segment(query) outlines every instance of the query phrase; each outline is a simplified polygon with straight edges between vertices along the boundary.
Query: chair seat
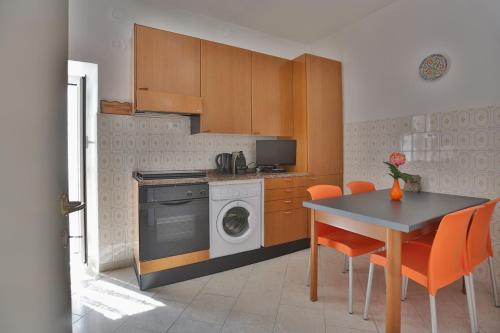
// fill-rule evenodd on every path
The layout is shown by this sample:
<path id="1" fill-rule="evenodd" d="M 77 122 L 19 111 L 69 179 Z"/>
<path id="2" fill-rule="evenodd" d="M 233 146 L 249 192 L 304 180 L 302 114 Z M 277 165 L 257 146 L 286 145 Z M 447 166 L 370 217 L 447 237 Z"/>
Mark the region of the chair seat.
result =
<path id="1" fill-rule="evenodd" d="M 385 243 L 359 234 L 335 227 L 331 227 L 327 232 L 318 235 L 318 244 L 333 248 L 346 255 L 352 257 L 359 256 L 379 249 L 385 245 Z"/>
<path id="2" fill-rule="evenodd" d="M 427 244 L 414 242 L 409 242 L 404 244 L 403 243 L 402 252 L 401 274 L 407 277 L 425 287 L 428 287 L 428 265 L 431 249 Z M 370 262 L 380 266 L 386 267 L 387 265 L 386 251 L 375 253 L 370 255 Z"/>

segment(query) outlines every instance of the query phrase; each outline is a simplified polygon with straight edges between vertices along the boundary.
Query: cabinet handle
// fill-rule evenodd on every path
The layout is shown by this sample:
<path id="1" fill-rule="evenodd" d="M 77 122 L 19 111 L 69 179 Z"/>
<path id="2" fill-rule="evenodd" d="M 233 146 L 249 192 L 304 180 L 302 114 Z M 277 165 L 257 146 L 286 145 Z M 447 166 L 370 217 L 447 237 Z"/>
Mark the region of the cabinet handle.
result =
<path id="1" fill-rule="evenodd" d="M 256 135 L 260 135 L 261 133 L 257 131 L 254 131 L 253 134 Z"/>
<path id="2" fill-rule="evenodd" d="M 290 211 L 283 211 L 283 214 L 292 214 L 292 212 Z"/>
<path id="3" fill-rule="evenodd" d="M 284 181 L 292 181 L 292 179 L 290 178 L 284 178 Z"/>
<path id="4" fill-rule="evenodd" d="M 292 192 L 292 190 L 285 190 L 286 193 L 288 193 Z"/>
<path id="5" fill-rule="evenodd" d="M 203 130 L 200 132 L 207 133 L 211 132 L 211 130 Z"/>
<path id="6" fill-rule="evenodd" d="M 141 90 L 146 91 L 150 89 L 146 87 L 145 87 L 142 87 L 138 88 L 138 90 Z"/>
<path id="7" fill-rule="evenodd" d="M 290 200 L 285 200 L 284 203 L 285 203 L 289 204 L 293 202 Z"/>

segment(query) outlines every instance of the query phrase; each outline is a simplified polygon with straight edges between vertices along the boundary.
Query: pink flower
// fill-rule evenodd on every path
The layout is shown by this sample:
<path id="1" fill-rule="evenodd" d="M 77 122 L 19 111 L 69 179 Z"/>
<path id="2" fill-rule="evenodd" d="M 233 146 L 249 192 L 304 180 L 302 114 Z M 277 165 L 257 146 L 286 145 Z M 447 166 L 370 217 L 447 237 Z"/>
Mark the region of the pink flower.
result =
<path id="1" fill-rule="evenodd" d="M 406 158 L 404 154 L 399 152 L 393 152 L 390 156 L 390 163 L 398 167 L 402 165 L 406 162 Z"/>

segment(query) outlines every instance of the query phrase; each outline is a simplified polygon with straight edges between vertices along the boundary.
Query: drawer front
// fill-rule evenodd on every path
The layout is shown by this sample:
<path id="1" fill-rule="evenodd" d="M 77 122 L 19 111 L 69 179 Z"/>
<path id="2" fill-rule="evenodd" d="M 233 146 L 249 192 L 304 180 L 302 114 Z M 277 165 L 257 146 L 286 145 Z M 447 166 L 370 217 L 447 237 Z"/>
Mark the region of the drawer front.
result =
<path id="1" fill-rule="evenodd" d="M 295 187 L 302 187 L 309 188 L 307 187 L 311 186 L 311 177 L 307 176 L 304 176 L 300 177 L 295 177 L 294 182 Z"/>
<path id="2" fill-rule="evenodd" d="M 296 177 L 280 177 L 278 178 L 271 178 L 265 179 L 265 189 L 274 189 L 289 188 L 294 187 L 294 178 Z"/>
<path id="3" fill-rule="evenodd" d="M 307 196 L 306 187 L 299 187 L 295 188 L 272 189 L 265 190 L 265 201 L 283 200 L 288 199 L 298 198 Z"/>
<path id="4" fill-rule="evenodd" d="M 265 189 L 277 189 L 281 188 L 300 187 L 308 187 L 310 183 L 310 177 L 306 176 L 300 176 L 296 177 L 285 177 L 271 178 L 265 179 Z"/>
<path id="5" fill-rule="evenodd" d="M 270 212 L 284 210 L 297 209 L 302 207 L 302 202 L 308 200 L 306 196 L 301 198 L 293 198 L 280 200 L 268 201 L 265 202 L 265 212 Z"/>
<path id="6" fill-rule="evenodd" d="M 307 211 L 304 207 L 299 209 L 285 210 L 283 211 L 269 212 L 265 214 L 265 219 L 264 223 L 265 227 L 264 236 L 264 246 L 270 246 L 285 243 L 305 238 L 307 238 Z"/>

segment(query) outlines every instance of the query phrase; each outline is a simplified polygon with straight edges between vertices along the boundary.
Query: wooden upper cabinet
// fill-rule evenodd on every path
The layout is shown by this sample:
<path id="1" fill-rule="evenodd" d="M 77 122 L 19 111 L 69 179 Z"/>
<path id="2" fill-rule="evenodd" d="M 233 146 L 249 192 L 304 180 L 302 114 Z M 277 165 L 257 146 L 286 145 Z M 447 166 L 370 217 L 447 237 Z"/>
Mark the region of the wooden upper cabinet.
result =
<path id="1" fill-rule="evenodd" d="M 135 106 L 137 110 L 146 111 L 192 113 L 201 113 L 201 105 L 200 61 L 201 43 L 200 39 L 139 25 L 134 25 L 134 84 Z"/>
<path id="2" fill-rule="evenodd" d="M 293 132 L 292 97 L 292 87 L 293 63 L 289 60 L 256 52 L 252 52 L 252 134 L 259 135 L 284 136 L 291 136 Z"/>
<path id="3" fill-rule="evenodd" d="M 343 160 L 343 136 L 341 66 L 340 62 L 316 56 L 305 54 L 293 60 L 293 100 L 294 132 L 293 136 L 297 141 L 297 161 L 295 166 L 290 169 L 294 171 L 306 171 L 310 173 L 313 184 L 332 184 L 342 186 Z"/>
<path id="4" fill-rule="evenodd" d="M 203 99 L 203 113 L 200 119 L 201 132 L 251 134 L 251 51 L 218 43 L 202 40 L 201 45 L 201 95 Z"/>
<path id="5" fill-rule="evenodd" d="M 307 103 L 308 171 L 314 175 L 329 175 L 342 173 L 343 167 L 343 135 L 342 102 L 341 63 L 337 61 L 310 55 L 306 55 L 306 74 L 307 88 L 306 97 Z"/>

